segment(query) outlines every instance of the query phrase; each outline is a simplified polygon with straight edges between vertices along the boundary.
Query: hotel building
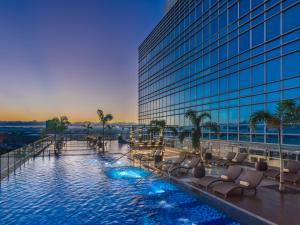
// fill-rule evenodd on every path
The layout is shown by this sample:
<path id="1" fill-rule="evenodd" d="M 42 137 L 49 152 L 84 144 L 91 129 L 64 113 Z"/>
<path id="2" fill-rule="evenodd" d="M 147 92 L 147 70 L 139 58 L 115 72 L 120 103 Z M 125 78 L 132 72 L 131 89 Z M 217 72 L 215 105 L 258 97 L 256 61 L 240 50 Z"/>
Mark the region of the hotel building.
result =
<path id="1" fill-rule="evenodd" d="M 184 116 L 187 109 L 193 109 L 199 112 L 210 112 L 213 121 L 220 124 L 221 129 L 218 137 L 208 131 L 203 134 L 205 138 L 227 140 L 238 142 L 277 143 L 277 134 L 272 130 L 268 130 L 263 124 L 259 125 L 255 131 L 250 129 L 248 122 L 251 113 L 260 110 L 274 111 L 278 102 L 284 99 L 294 99 L 299 105 L 300 101 L 300 1 L 294 0 L 238 0 L 177 0 L 149 35 L 139 47 L 139 96 L 138 100 L 139 112 L 139 123 L 146 124 L 155 119 L 165 119 L 168 125 L 189 126 L 189 122 Z M 300 126 L 284 130 L 283 143 L 289 145 L 300 145 Z"/>

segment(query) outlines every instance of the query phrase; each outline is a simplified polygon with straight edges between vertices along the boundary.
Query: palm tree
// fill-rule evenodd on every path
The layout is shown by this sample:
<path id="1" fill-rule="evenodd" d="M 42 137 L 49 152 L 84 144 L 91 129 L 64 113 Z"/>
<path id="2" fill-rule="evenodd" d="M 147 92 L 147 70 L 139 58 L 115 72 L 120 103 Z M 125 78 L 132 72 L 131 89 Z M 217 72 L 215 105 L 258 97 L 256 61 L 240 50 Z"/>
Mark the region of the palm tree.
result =
<path id="1" fill-rule="evenodd" d="M 201 160 L 203 160 L 202 149 L 201 151 L 200 144 L 200 139 L 202 136 L 202 129 L 208 129 L 212 131 L 216 134 L 220 133 L 219 132 L 219 126 L 217 123 L 209 121 L 208 122 L 204 122 L 205 119 L 211 119 L 211 115 L 209 113 L 205 112 L 203 112 L 198 115 L 196 111 L 191 109 L 186 112 L 185 117 L 188 118 L 193 125 L 192 136 L 192 145 L 194 149 L 195 152 L 199 152 L 200 150 L 200 154 Z"/>
<path id="2" fill-rule="evenodd" d="M 91 122 L 87 122 L 83 125 L 81 126 L 87 129 L 87 135 L 89 135 L 90 130 L 93 129 L 92 124 Z"/>
<path id="3" fill-rule="evenodd" d="M 155 134 L 155 133 L 159 133 L 160 139 L 163 140 L 164 135 L 164 131 L 167 129 L 171 130 L 176 136 L 177 134 L 177 130 L 176 128 L 171 126 L 167 126 L 166 121 L 164 120 L 152 120 L 150 123 L 150 130 L 149 128 L 150 133 Z"/>
<path id="4" fill-rule="evenodd" d="M 188 135 L 189 137 L 189 132 L 182 127 L 179 127 L 178 137 L 180 144 L 183 144 L 184 140 Z"/>
<path id="5" fill-rule="evenodd" d="M 109 133 L 109 141 L 111 141 L 111 138 L 113 126 L 111 125 L 107 125 L 106 128 L 108 129 Z"/>
<path id="6" fill-rule="evenodd" d="M 103 152 L 104 154 L 104 137 L 105 127 L 106 123 L 112 120 L 113 120 L 113 115 L 111 114 L 107 114 L 105 115 L 103 111 L 104 110 L 98 109 L 97 112 L 99 119 L 101 125 L 102 123 L 102 142 L 103 140 L 102 146 Z"/>
<path id="7" fill-rule="evenodd" d="M 249 124 L 254 131 L 257 123 L 264 122 L 267 128 L 276 129 L 278 134 L 278 146 L 280 157 L 280 176 L 279 191 L 284 191 L 283 163 L 282 150 L 282 136 L 283 128 L 294 126 L 300 122 L 300 105 L 297 106 L 294 100 L 283 100 L 277 104 L 276 110 L 273 114 L 269 112 L 261 111 L 254 112 L 250 117 Z"/>
<path id="8" fill-rule="evenodd" d="M 47 120 L 46 122 L 46 126 L 45 131 L 46 133 L 50 133 L 54 134 L 54 138 L 55 146 L 56 148 L 57 142 L 57 135 L 60 134 L 62 135 L 68 128 L 68 126 L 70 123 L 67 117 L 65 116 L 61 116 L 60 118 L 56 117 L 50 120 Z"/>

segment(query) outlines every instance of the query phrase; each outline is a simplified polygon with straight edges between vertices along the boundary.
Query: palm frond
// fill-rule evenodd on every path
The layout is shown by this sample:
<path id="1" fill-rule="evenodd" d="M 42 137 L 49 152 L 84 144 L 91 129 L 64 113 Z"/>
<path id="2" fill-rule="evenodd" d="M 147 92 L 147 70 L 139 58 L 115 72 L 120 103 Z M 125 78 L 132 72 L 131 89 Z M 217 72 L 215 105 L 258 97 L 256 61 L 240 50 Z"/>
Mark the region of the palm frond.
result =
<path id="1" fill-rule="evenodd" d="M 266 119 L 266 124 L 267 128 L 272 129 L 280 129 L 280 128 L 282 124 L 282 123 L 280 119 L 281 118 L 274 117 L 270 117 L 272 118 Z"/>
<path id="2" fill-rule="evenodd" d="M 189 119 L 194 126 L 195 126 L 200 123 L 198 123 L 197 114 L 195 110 L 189 109 L 191 110 L 189 110 L 185 113 L 185 117 Z"/>
<path id="3" fill-rule="evenodd" d="M 203 124 L 203 127 L 214 132 L 216 135 L 219 134 L 220 130 L 220 128 L 219 124 L 218 124 L 214 122 L 207 122 Z"/>
<path id="4" fill-rule="evenodd" d="M 294 100 L 284 100 L 280 101 L 277 105 L 277 109 L 276 107 L 277 113 L 280 117 L 281 116 L 284 114 L 288 114 L 292 112 L 293 112 L 296 107 L 296 104 Z"/>
<path id="5" fill-rule="evenodd" d="M 166 125 L 166 121 L 164 120 L 152 120 L 150 123 L 151 126 L 156 126 L 160 128 L 161 129 L 165 129 Z"/>
<path id="6" fill-rule="evenodd" d="M 113 115 L 111 114 L 106 114 L 104 117 L 104 121 L 107 122 L 111 121 L 112 119 L 113 121 Z"/>
<path id="7" fill-rule="evenodd" d="M 178 137 L 181 144 L 182 144 L 185 138 L 189 136 L 190 132 L 186 130 L 182 130 L 178 133 Z"/>
<path id="8" fill-rule="evenodd" d="M 274 116 L 269 113 L 264 111 L 258 111 L 254 113 L 250 116 L 249 123 L 252 129 L 255 130 L 256 125 L 259 123 L 268 123 L 268 121 L 270 121 L 273 117 Z"/>
<path id="9" fill-rule="evenodd" d="M 104 115 L 103 110 L 99 109 L 97 110 L 97 114 L 98 116 L 100 121 L 103 121 L 104 117 Z"/>
<path id="10" fill-rule="evenodd" d="M 176 137 L 178 134 L 178 132 L 176 128 L 174 127 L 168 127 L 168 129 L 172 131 L 172 132 Z"/>
<path id="11" fill-rule="evenodd" d="M 204 119 L 211 119 L 211 117 L 210 113 L 204 112 L 202 112 L 202 114 L 201 112 L 199 116 L 198 114 L 198 117 L 201 123 Z"/>

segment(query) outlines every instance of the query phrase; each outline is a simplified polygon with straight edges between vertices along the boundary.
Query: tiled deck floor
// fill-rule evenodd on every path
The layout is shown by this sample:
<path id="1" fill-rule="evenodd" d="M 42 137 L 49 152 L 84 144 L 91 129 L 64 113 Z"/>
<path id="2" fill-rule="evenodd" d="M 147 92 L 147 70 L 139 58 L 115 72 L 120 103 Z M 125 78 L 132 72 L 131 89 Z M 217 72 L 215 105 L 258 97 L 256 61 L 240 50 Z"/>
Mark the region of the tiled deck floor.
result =
<path id="1" fill-rule="evenodd" d="M 256 196 L 250 191 L 246 191 L 242 197 L 238 192 L 233 194 L 226 199 L 221 196 L 216 196 L 248 211 L 268 220 L 276 224 L 285 225 L 300 225 L 300 194 L 282 194 L 276 191 L 265 187 L 271 185 L 278 184 L 277 181 L 270 180 L 268 179 L 264 179 L 259 187 Z M 220 168 L 214 168 L 206 170 L 207 175 L 218 176 L 221 174 L 224 169 Z M 191 177 L 187 177 L 183 178 L 177 179 L 179 182 L 191 184 L 195 178 Z M 300 190 L 300 186 L 295 187 L 294 185 L 286 185 Z M 203 188 L 199 190 L 204 191 Z M 250 168 L 244 168 L 247 169 L 252 169 Z"/>

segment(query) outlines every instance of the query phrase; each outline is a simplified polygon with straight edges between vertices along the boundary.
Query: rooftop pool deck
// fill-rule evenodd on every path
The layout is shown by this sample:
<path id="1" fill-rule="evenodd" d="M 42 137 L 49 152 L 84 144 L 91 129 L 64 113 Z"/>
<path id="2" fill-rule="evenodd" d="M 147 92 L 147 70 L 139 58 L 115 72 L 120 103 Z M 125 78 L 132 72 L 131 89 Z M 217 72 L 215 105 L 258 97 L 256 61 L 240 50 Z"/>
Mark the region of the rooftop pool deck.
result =
<path id="1" fill-rule="evenodd" d="M 234 195 L 225 200 L 190 185 L 191 177 L 167 179 L 162 179 L 151 172 L 139 167 L 139 163 L 135 164 L 122 155 L 128 152 L 128 145 L 120 145 L 116 142 L 109 142 L 107 154 L 100 154 L 85 142 L 70 141 L 58 155 L 48 157 L 47 153 L 28 162 L 13 174 L 1 180 L 0 193 L 0 224 L 28 225 L 37 224 L 51 225 L 56 224 L 70 224 L 74 225 L 85 224 L 91 225 L 96 224 L 106 225 L 110 224 L 173 225 L 193 225 L 204 224 L 208 225 L 267 224 L 287 224 L 291 225 L 296 224 L 300 221 L 299 210 L 300 195 L 282 195 L 272 190 L 262 187 L 273 181 L 264 181 L 258 191 L 256 196 L 247 193 L 244 197 Z M 207 170 L 207 173 L 217 176 L 223 173 L 222 169 L 215 169 Z M 172 156 L 175 154 L 167 151 L 166 156 Z"/>
<path id="2" fill-rule="evenodd" d="M 42 224 L 47 225 L 60 224 L 73 225 L 86 224 L 90 225 L 94 224 L 109 225 L 117 224 L 128 225 L 138 224 L 145 225 L 188 225 L 197 224 L 216 225 L 220 224 L 231 225 L 241 224 L 229 215 L 205 202 L 200 201 L 198 197 L 182 189 L 177 185 L 159 178 L 148 171 L 137 167 L 133 167 L 126 157 L 116 161 L 120 155 L 112 153 L 126 152 L 128 147 L 112 142 L 109 146 L 111 154 L 100 155 L 94 150 L 89 148 L 86 142 L 68 142 L 60 156 L 38 157 L 16 170 L 15 174 L 12 174 L 1 181 L 0 196 L 0 224 L 11 225 L 23 225 Z"/>

